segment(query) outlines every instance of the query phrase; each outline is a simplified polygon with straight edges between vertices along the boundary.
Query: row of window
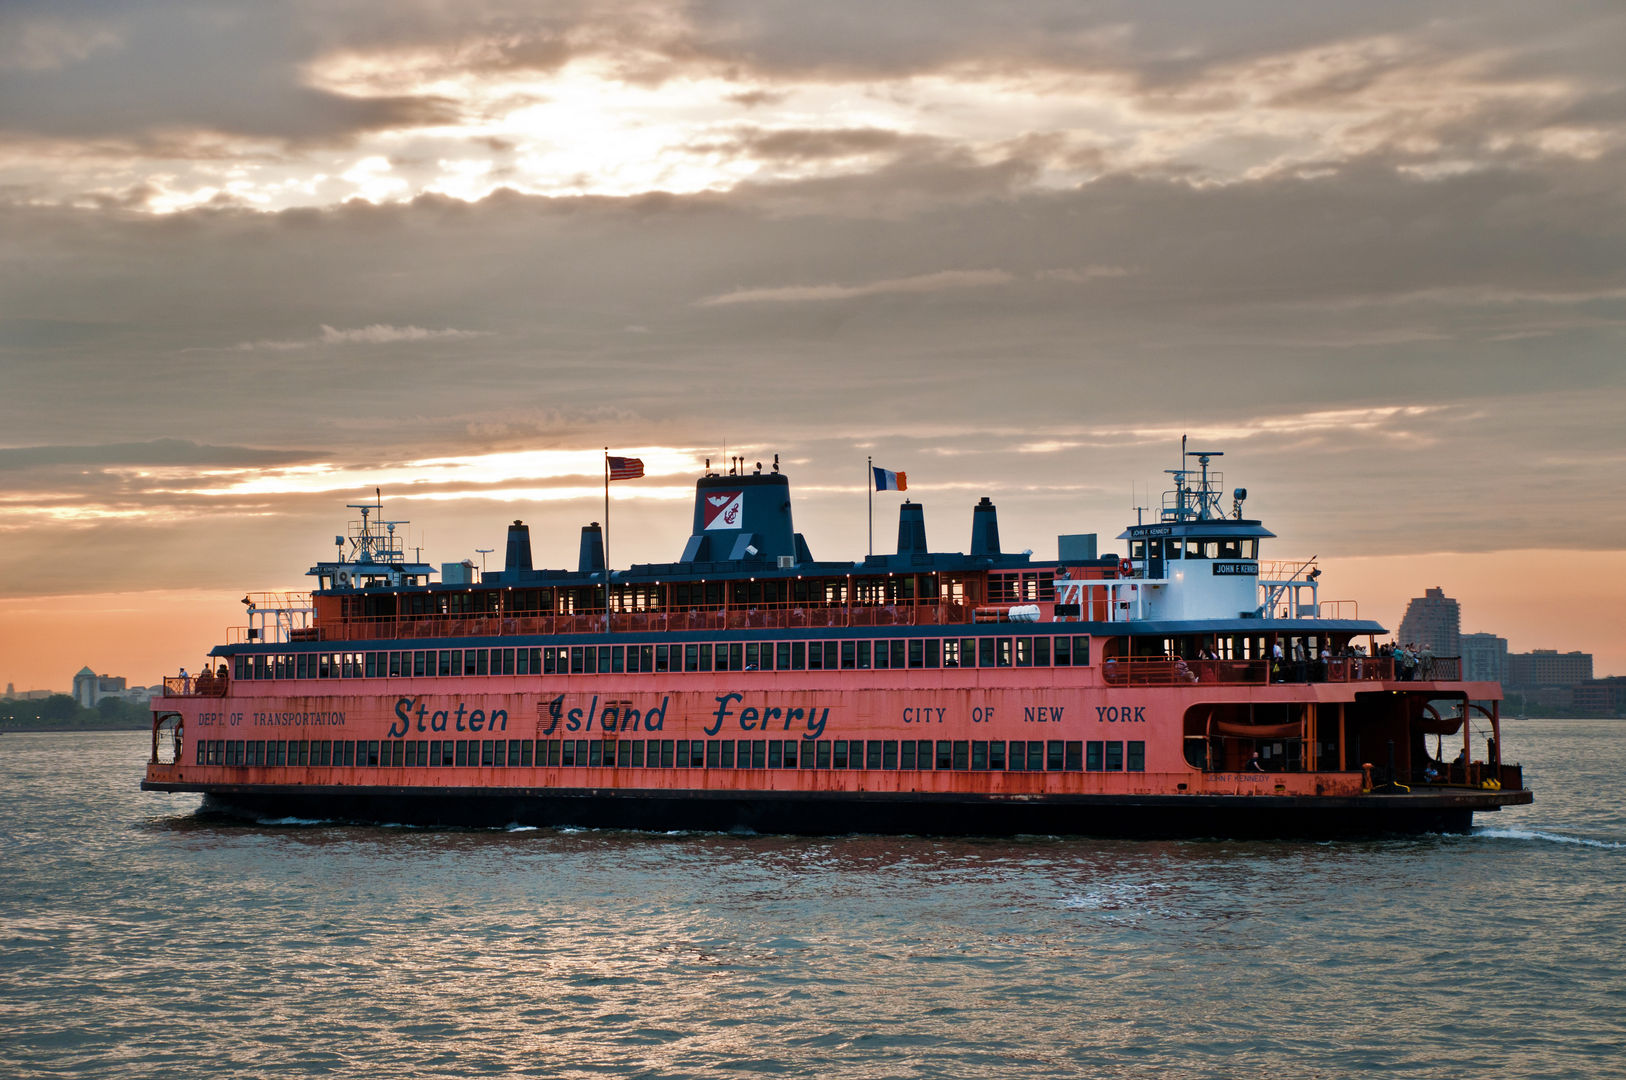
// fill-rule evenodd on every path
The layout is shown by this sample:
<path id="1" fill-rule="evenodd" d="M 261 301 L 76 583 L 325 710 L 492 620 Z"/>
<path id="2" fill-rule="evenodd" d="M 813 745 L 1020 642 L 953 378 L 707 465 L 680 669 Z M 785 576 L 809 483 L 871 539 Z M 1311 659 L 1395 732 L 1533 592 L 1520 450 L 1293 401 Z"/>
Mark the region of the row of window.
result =
<path id="1" fill-rule="evenodd" d="M 660 739 L 638 740 L 200 740 L 196 745 L 196 764 L 252 767 L 347 766 L 390 767 L 618 767 L 651 768 L 939 770 L 1006 771 L 1144 771 L 1145 741 L 821 740 L 686 740 Z"/>
<path id="2" fill-rule="evenodd" d="M 1174 559 L 1257 559 L 1258 539 L 1237 537 L 1216 539 L 1183 538 L 1151 539 L 1131 539 L 1129 557 L 1138 561 L 1144 557 Z"/>
<path id="3" fill-rule="evenodd" d="M 414 650 L 236 656 L 234 674 L 237 679 L 301 679 L 615 673 L 777 670 L 867 670 L 975 667 L 1087 666 L 1090 659 L 1089 637 L 1083 636 L 1008 637 L 752 642 Z"/>

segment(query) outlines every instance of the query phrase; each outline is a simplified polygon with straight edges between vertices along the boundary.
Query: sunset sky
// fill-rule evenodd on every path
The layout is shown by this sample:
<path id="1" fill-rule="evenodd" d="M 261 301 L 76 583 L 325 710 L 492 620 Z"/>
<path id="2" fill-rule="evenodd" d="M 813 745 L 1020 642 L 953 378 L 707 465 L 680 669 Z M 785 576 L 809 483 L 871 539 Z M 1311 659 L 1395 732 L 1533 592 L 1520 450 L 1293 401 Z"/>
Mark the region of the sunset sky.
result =
<path id="1" fill-rule="evenodd" d="M 501 547 L 509 519 L 530 521 L 539 564 L 573 566 L 580 525 L 602 517 L 601 448 L 645 457 L 650 475 L 614 488 L 612 562 L 675 560 L 688 533 L 691 489 L 705 456 L 781 457 L 815 558 L 865 554 L 865 458 L 907 473 L 934 550 L 965 550 L 976 499 L 994 498 L 1006 548 L 1054 558 L 1057 533 L 1099 532 L 1105 551 L 1176 466 L 1180 435 L 1224 452 L 1225 479 L 1280 538 L 1266 555 L 1320 557 L 1324 598 L 1358 599 L 1361 615 L 1397 627 L 1406 599 L 1436 585 L 1463 602 L 1464 630 L 1501 633 L 1513 647 L 1593 651 L 1597 674 L 1626 674 L 1626 11 L 1614 2 L 867 3 L 651 3 L 325 0 L 320 3 L 9 0 L 0 12 L 0 685 L 64 689 L 82 664 L 145 683 L 200 658 L 240 617 L 242 592 L 295 587 L 375 486 L 434 564 Z M 877 550 L 892 549 L 898 497 L 876 497 Z"/>

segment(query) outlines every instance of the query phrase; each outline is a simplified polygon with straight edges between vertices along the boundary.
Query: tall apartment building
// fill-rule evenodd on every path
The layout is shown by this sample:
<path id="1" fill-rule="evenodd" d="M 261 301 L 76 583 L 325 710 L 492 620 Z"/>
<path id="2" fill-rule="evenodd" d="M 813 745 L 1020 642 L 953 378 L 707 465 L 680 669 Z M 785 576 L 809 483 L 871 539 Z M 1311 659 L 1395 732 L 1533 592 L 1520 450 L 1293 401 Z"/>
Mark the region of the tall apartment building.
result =
<path id="1" fill-rule="evenodd" d="M 1537 649 L 1527 653 L 1512 653 L 1508 655 L 1508 684 L 1520 687 L 1573 686 L 1593 679 L 1593 654 L 1576 651 L 1561 654 L 1552 649 Z"/>
<path id="2" fill-rule="evenodd" d="M 1508 680 L 1508 643 L 1506 639 L 1491 633 L 1468 633 L 1460 635 L 1464 678 L 1471 681 L 1492 681 L 1505 684 Z"/>
<path id="3" fill-rule="evenodd" d="M 1436 656 L 1462 656 L 1459 602 L 1445 596 L 1441 587 L 1426 589 L 1424 597 L 1411 599 L 1400 624 L 1398 639 L 1401 643 L 1414 643 L 1420 647 L 1428 645 Z"/>

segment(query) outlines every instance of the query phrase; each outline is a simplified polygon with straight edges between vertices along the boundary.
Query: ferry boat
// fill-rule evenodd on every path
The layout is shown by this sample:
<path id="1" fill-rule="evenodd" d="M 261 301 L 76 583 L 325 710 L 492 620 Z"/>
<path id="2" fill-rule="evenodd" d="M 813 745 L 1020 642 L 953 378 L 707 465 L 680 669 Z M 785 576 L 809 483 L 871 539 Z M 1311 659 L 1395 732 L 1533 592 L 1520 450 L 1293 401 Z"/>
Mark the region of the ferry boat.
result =
<path id="1" fill-rule="evenodd" d="M 1410 670 L 1378 647 L 1385 628 L 1346 602 L 1320 600 L 1317 564 L 1262 559 L 1271 531 L 1244 515 L 1244 488 L 1226 498 L 1214 451 L 1188 451 L 1183 440 L 1172 488 L 1103 554 L 1094 534 L 1059 537 L 1055 560 L 1004 550 L 992 500 L 974 504 L 967 552 L 931 551 L 921 502 L 901 503 L 896 552 L 845 561 L 817 561 L 793 523 L 790 484 L 776 456 L 769 471 L 738 458 L 697 478 L 691 532 L 675 562 L 607 568 L 600 525 L 583 526 L 575 570 L 533 568 L 528 525 L 512 523 L 500 572 L 453 564 L 410 562 L 380 499 L 362 505 L 331 560 L 315 563 L 311 593 L 244 596 L 249 622 L 212 651 L 202 674 L 170 677 L 153 705 L 152 744 L 144 790 L 204 793 L 206 806 L 240 814 L 460 826 L 590 826 L 797 833 L 1064 834 L 1156 836 L 1340 836 L 1469 829 L 1473 814 L 1532 801 L 1518 765 L 1502 762 L 1498 684 L 1463 681 L 1460 657 L 1440 656 Z"/>

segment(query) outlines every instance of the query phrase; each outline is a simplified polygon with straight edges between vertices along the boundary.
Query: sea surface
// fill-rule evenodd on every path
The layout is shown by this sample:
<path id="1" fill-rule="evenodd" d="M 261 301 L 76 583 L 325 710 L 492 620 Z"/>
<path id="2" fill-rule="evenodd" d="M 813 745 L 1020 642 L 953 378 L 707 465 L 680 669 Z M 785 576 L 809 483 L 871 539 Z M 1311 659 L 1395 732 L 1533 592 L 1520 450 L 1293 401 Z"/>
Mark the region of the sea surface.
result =
<path id="1" fill-rule="evenodd" d="M 199 815 L 198 797 L 140 793 L 146 733 L 0 735 L 0 1077 L 744 1077 L 1349 1077 L 1626 1077 L 1626 721 L 1508 720 L 1504 753 L 1523 763 L 1537 803 L 1482 816 L 1472 834 L 1355 843 L 834 838 L 536 830 L 440 831 L 313 822 L 233 823 Z"/>

